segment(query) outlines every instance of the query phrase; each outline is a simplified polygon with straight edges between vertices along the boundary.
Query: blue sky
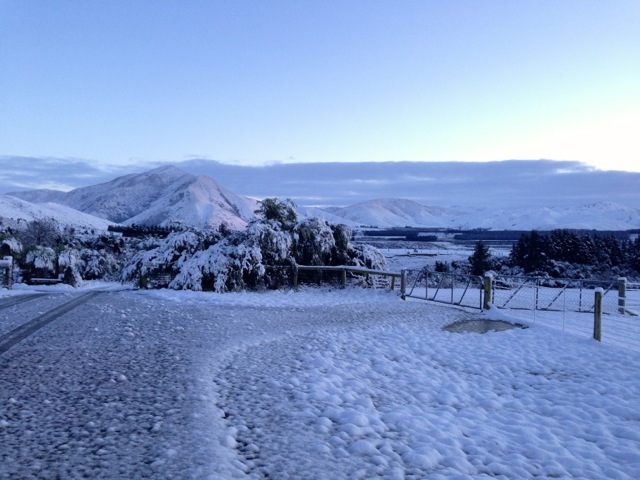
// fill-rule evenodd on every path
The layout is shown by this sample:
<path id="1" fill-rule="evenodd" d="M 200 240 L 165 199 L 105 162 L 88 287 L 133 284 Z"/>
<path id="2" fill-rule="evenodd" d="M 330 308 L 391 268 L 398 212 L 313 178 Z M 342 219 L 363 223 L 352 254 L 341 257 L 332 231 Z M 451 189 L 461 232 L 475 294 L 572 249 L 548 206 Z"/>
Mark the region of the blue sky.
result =
<path id="1" fill-rule="evenodd" d="M 0 0 L 0 156 L 68 159 L 72 162 L 90 162 L 105 169 L 204 158 L 240 165 L 259 165 L 282 162 L 479 161 L 518 159 L 576 160 L 601 169 L 640 171 L 640 141 L 636 140 L 640 116 L 640 6 L 638 0 L 436 1 L 162 1 Z"/>

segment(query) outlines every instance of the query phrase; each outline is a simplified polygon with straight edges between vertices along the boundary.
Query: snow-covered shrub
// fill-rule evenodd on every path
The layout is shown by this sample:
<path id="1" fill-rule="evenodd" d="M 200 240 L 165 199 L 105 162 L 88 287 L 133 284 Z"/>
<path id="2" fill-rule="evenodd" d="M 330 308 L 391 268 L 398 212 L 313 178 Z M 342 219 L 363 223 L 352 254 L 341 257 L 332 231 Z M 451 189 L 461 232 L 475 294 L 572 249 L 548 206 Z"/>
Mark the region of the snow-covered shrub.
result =
<path id="1" fill-rule="evenodd" d="M 76 287 L 81 286 L 83 282 L 82 276 L 80 274 L 77 269 L 69 265 L 64 271 L 62 278 L 63 283 Z"/>
<path id="2" fill-rule="evenodd" d="M 111 279 L 119 272 L 123 263 L 110 252 L 103 250 L 96 250 L 88 248 L 83 248 L 80 252 L 81 259 L 80 270 L 80 274 L 84 280 Z"/>
<path id="3" fill-rule="evenodd" d="M 80 252 L 73 248 L 64 248 L 58 252 L 57 261 L 59 270 L 64 271 L 68 266 L 75 267 L 82 263 L 81 256 Z"/>
<path id="4" fill-rule="evenodd" d="M 139 246 L 139 251 L 129 260 L 122 273 L 122 278 L 127 281 L 138 280 L 157 274 L 169 274 L 173 277 L 181 270 L 185 263 L 189 259 L 197 252 L 202 250 L 216 241 L 220 235 L 213 231 L 190 230 L 170 233 L 164 240 L 154 237 L 143 240 Z"/>
<path id="5" fill-rule="evenodd" d="M 23 245 L 18 239 L 13 236 L 8 236 L 0 240 L 0 250 L 2 253 L 1 257 L 7 255 L 15 257 L 19 255 L 23 252 Z"/>
<path id="6" fill-rule="evenodd" d="M 38 246 L 34 246 L 27 251 L 24 264 L 31 270 L 32 277 L 49 276 L 56 275 L 57 271 L 57 256 L 55 251 L 51 247 Z"/>
<path id="7" fill-rule="evenodd" d="M 80 273 L 84 266 L 84 263 L 81 258 L 81 252 L 73 248 L 67 247 L 58 252 L 57 260 L 58 268 L 58 272 L 64 272 L 63 282 L 76 287 L 82 285 L 82 277 Z"/>
<path id="8" fill-rule="evenodd" d="M 378 270 L 387 270 L 387 264 L 386 260 L 380 251 L 376 248 L 367 244 L 359 244 L 357 245 L 350 245 L 348 249 L 350 260 L 349 265 Z"/>

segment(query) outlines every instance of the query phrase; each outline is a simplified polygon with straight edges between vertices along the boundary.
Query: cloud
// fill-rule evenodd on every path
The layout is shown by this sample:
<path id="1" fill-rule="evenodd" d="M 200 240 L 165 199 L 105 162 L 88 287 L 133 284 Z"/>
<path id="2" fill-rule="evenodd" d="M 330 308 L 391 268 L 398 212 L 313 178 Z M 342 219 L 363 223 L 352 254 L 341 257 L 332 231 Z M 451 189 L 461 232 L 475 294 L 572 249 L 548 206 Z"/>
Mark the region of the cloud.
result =
<path id="1" fill-rule="evenodd" d="M 37 189 L 52 189 L 66 191 L 82 186 L 97 184 L 109 181 L 118 176 L 141 171 L 139 167 L 97 164 L 89 160 L 46 157 L 0 156 L 0 193 Z"/>
<path id="2" fill-rule="evenodd" d="M 489 162 L 391 162 L 284 164 L 255 167 L 222 164 L 211 160 L 193 159 L 176 165 L 190 172 L 209 175 L 220 183 L 241 194 L 262 198 L 269 196 L 288 197 L 304 206 L 340 206 L 378 198 L 407 198 L 425 205 L 450 206 L 497 206 L 512 207 L 581 205 L 603 201 L 613 201 L 640 208 L 640 173 L 599 171 L 588 165 L 575 161 L 531 160 L 516 160 Z"/>
<path id="3" fill-rule="evenodd" d="M 373 162 L 351 163 L 282 163 L 263 166 L 248 166 L 224 164 L 213 160 L 193 158 L 172 164 L 192 174 L 208 176 L 237 193 L 259 199 L 269 197 L 291 198 L 301 206 L 343 206 L 378 198 L 406 198 L 425 205 L 446 206 L 513 207 L 582 205 L 603 201 L 612 201 L 640 209 L 640 173 L 609 171 L 600 171 L 577 161 L 521 160 L 470 163 L 466 162 Z M 142 172 L 166 163 L 150 163 L 122 166 L 112 165 L 102 166 L 86 160 L 73 159 L 15 157 L 0 156 L 0 187 L 0 193 L 29 189 L 54 187 L 65 190 L 105 182 L 122 175 Z"/>

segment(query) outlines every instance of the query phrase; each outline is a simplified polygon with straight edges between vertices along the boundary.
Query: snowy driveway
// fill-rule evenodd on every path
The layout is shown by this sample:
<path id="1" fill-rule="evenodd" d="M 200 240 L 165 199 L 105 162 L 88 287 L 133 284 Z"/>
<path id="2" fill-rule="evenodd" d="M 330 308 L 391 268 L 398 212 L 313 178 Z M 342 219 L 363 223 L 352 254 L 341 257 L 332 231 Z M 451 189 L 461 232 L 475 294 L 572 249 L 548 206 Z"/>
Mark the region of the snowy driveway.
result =
<path id="1" fill-rule="evenodd" d="M 439 327 L 477 314 L 419 302 L 402 302 L 392 294 L 361 290 L 328 292 L 312 291 L 217 295 L 188 292 L 111 291 L 99 294 L 49 324 L 0 355 L 0 478 L 424 478 L 637 478 L 640 469 L 640 381 L 636 372 L 640 355 L 541 327 L 480 335 L 442 332 Z M 41 297 L 0 310 L 1 335 L 22 319 L 31 319 L 72 298 L 70 293 Z"/>

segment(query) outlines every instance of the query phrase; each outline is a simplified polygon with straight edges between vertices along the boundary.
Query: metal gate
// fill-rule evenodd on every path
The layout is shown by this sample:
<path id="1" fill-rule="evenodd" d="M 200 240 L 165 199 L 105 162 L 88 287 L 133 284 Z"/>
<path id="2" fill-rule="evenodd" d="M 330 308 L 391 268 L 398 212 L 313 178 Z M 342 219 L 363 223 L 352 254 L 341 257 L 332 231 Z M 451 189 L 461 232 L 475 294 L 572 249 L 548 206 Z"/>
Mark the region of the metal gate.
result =
<path id="1" fill-rule="evenodd" d="M 407 275 L 406 288 L 406 297 L 426 300 L 460 306 L 482 309 L 482 302 L 483 286 L 481 277 L 475 276 L 430 271 L 429 267 L 418 270 L 406 270 Z"/>

